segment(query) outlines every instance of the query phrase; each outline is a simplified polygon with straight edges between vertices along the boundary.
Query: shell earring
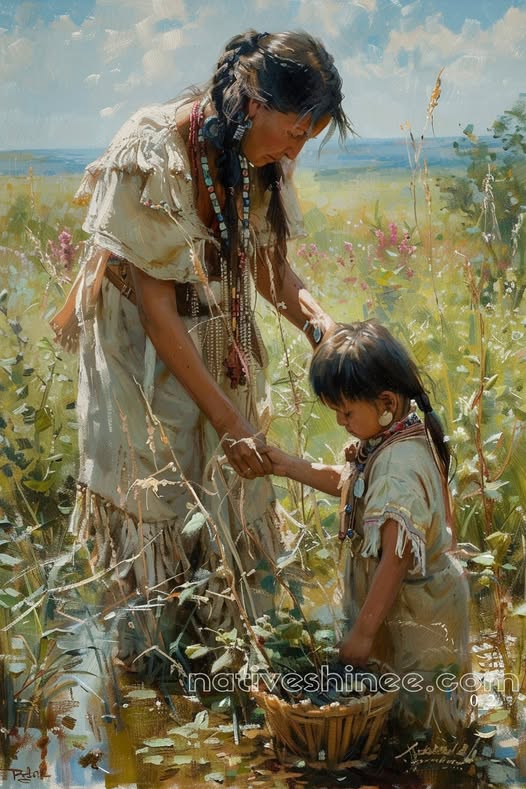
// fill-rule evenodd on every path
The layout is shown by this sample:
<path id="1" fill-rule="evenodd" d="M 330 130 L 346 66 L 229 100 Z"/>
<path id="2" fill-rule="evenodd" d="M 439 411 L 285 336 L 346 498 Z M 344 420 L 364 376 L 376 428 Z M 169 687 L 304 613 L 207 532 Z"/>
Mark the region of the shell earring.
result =
<path id="1" fill-rule="evenodd" d="M 389 410 L 385 410 L 378 418 L 378 422 L 381 427 L 386 427 L 390 425 L 393 420 L 393 415 Z"/>

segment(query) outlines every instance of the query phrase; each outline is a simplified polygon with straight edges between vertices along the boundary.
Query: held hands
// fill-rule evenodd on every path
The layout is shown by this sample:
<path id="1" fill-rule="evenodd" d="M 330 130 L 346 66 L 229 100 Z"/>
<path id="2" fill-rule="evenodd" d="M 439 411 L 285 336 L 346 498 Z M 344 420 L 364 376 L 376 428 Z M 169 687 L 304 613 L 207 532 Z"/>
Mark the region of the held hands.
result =
<path id="1" fill-rule="evenodd" d="M 252 479 L 273 473 L 272 464 L 268 456 L 269 448 L 262 433 L 256 433 L 252 425 L 239 414 L 236 419 L 232 421 L 230 425 L 221 429 L 216 429 L 221 438 L 221 445 L 229 462 L 236 473 L 243 478 Z"/>
<path id="2" fill-rule="evenodd" d="M 267 446 L 267 455 L 272 464 L 272 474 L 276 476 L 285 477 L 289 476 L 291 472 L 290 462 L 293 458 L 287 453 L 275 446 Z"/>

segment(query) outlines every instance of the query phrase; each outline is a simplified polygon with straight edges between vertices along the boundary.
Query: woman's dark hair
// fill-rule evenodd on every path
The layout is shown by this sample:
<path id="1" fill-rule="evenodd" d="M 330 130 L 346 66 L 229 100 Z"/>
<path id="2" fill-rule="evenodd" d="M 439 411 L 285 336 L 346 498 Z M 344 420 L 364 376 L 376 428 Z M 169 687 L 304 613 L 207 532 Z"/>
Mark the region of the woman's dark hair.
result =
<path id="1" fill-rule="evenodd" d="M 329 116 L 331 120 L 324 142 L 338 129 L 341 142 L 354 130 L 342 108 L 342 81 L 332 58 L 319 40 L 304 32 L 258 33 L 254 30 L 250 30 L 229 40 L 218 62 L 215 73 L 205 91 L 210 93 L 215 110 L 224 128 L 223 150 L 218 160 L 218 178 L 225 189 L 226 199 L 224 214 L 229 236 L 228 250 L 223 250 L 235 269 L 238 237 L 238 219 L 235 192 L 240 186 L 238 155 L 240 143 L 235 138 L 235 132 L 246 113 L 248 100 L 252 98 L 275 110 L 284 113 L 296 113 L 300 119 L 308 116 L 313 126 L 322 118 Z M 260 192 L 271 189 L 267 219 L 274 237 L 274 243 L 280 272 L 284 264 L 288 234 L 288 222 L 279 189 L 283 173 L 280 163 L 272 163 L 256 169 L 256 186 Z"/>
<path id="2" fill-rule="evenodd" d="M 375 321 L 366 321 L 349 324 L 338 324 L 335 330 L 328 335 L 318 347 L 312 359 L 309 374 L 311 385 L 316 395 L 324 402 L 337 407 L 345 400 L 361 400 L 374 401 L 384 391 L 388 390 L 414 400 L 420 410 L 424 412 L 424 421 L 428 437 L 432 440 L 444 468 L 444 474 L 447 480 L 451 459 L 449 446 L 445 439 L 441 422 L 433 410 L 418 368 L 403 345 L 396 340 L 385 327 Z"/>

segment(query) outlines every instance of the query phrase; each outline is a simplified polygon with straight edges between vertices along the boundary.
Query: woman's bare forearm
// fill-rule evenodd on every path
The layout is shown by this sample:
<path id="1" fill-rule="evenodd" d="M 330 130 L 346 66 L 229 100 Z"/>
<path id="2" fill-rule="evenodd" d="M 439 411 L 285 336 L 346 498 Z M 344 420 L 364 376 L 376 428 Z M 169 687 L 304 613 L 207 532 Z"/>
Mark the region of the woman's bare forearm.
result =
<path id="1" fill-rule="evenodd" d="M 275 264 L 272 249 L 263 248 L 258 251 L 258 259 L 256 283 L 258 291 L 266 300 L 273 304 L 284 317 L 299 329 L 303 329 L 307 326 L 306 336 L 314 347 L 317 343 L 313 331 L 313 327 L 319 326 L 323 334 L 333 325 L 333 321 L 324 311 L 307 289 L 301 279 L 286 262 L 280 277 Z"/>
<path id="2" fill-rule="evenodd" d="M 204 365 L 183 321 L 177 311 L 174 283 L 170 281 L 156 280 L 134 267 L 133 274 L 140 320 L 147 334 L 155 347 L 159 357 L 170 371 L 184 387 L 190 396 L 211 422 L 218 433 L 227 432 L 229 419 L 236 413 L 233 406 Z"/>

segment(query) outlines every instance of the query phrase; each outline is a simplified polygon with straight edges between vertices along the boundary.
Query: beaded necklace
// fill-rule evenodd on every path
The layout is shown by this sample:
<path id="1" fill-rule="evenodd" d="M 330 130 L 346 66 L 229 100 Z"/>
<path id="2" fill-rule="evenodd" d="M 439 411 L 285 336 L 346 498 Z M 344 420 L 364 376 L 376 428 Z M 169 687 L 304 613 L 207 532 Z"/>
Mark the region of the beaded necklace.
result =
<path id="1" fill-rule="evenodd" d="M 232 271 L 223 254 L 220 261 L 223 302 L 226 309 L 229 339 L 228 353 L 223 363 L 224 368 L 233 388 L 246 383 L 249 372 L 248 366 L 250 357 L 251 333 L 251 319 L 248 307 L 250 299 L 249 267 L 247 260 L 250 237 L 250 182 L 247 158 L 243 155 L 238 153 L 242 180 L 242 216 L 239 248 L 236 269 Z M 205 99 L 201 103 L 195 102 L 192 108 L 190 120 L 190 143 L 195 171 L 199 161 L 206 189 L 213 209 L 223 247 L 229 246 L 229 234 L 216 192 L 210 169 L 204 130 L 204 108 L 209 99 Z"/>
<path id="2" fill-rule="evenodd" d="M 368 461 L 384 444 L 393 442 L 402 434 L 406 438 L 426 432 L 423 424 L 416 412 L 411 412 L 401 420 L 395 423 L 383 432 L 379 437 L 362 441 L 357 445 L 353 445 L 346 450 L 346 460 L 350 463 L 354 463 L 354 469 L 348 468 L 347 475 L 343 481 L 342 490 L 342 501 L 346 501 L 341 513 L 340 526 L 338 537 L 343 542 L 345 538 L 354 536 L 354 521 L 356 514 L 356 499 L 361 499 L 365 493 L 366 485 L 365 474 Z"/>

